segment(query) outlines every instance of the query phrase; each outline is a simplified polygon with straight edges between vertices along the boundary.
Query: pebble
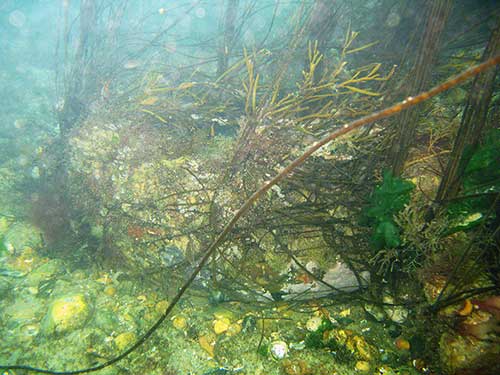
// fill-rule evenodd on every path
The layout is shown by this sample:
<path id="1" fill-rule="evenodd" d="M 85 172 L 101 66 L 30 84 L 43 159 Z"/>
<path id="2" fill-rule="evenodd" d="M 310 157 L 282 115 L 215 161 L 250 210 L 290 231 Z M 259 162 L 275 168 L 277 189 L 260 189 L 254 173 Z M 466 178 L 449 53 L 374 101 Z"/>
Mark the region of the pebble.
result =
<path id="1" fill-rule="evenodd" d="M 226 331 L 227 336 L 232 336 L 236 335 L 241 332 L 242 328 L 241 324 L 236 322 L 237 323 L 232 323 L 228 328 L 227 333 Z"/>
<path id="2" fill-rule="evenodd" d="M 322 323 L 322 318 L 318 316 L 313 316 L 315 317 L 311 317 L 306 323 L 306 329 L 311 332 L 313 332 L 317 331 L 320 327 Z"/>
<path id="3" fill-rule="evenodd" d="M 286 343 L 282 341 L 275 341 L 270 344 L 270 352 L 272 357 L 277 360 L 282 359 L 286 357 L 288 353 L 288 347 Z"/>
<path id="4" fill-rule="evenodd" d="M 131 332 L 126 332 L 118 335 L 114 340 L 114 342 L 116 346 L 119 350 L 123 350 L 129 347 L 136 339 L 136 337 L 135 333 Z"/>
<path id="5" fill-rule="evenodd" d="M 229 328 L 231 323 L 229 319 L 224 317 L 219 319 L 214 320 L 213 325 L 214 332 L 218 335 L 223 333 L 227 331 Z"/>
<path id="6" fill-rule="evenodd" d="M 109 296 L 114 296 L 116 293 L 116 288 L 113 286 L 111 285 L 107 285 L 104 290 L 104 294 L 105 294 Z"/>
<path id="7" fill-rule="evenodd" d="M 187 327 L 187 321 L 185 317 L 179 316 L 175 316 L 172 320 L 173 325 L 176 329 L 183 330 Z"/>
<path id="8" fill-rule="evenodd" d="M 165 313 L 166 310 L 169 304 L 170 303 L 166 300 L 160 300 L 155 306 L 155 308 L 156 312 L 161 314 Z"/>
<path id="9" fill-rule="evenodd" d="M 398 349 L 402 350 L 406 350 L 406 351 L 410 350 L 410 342 L 407 340 L 403 338 L 397 338 L 395 341 L 395 345 Z"/>
<path id="10" fill-rule="evenodd" d="M 356 371 L 368 373 L 370 370 L 370 366 L 369 362 L 365 361 L 357 361 L 355 367 Z"/>

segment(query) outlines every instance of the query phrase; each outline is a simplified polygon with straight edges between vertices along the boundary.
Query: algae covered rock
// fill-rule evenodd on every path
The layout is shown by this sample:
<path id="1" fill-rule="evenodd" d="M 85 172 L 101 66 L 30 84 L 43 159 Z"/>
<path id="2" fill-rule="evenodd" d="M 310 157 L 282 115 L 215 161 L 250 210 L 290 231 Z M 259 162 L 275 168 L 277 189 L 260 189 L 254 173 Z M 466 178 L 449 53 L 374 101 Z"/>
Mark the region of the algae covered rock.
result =
<path id="1" fill-rule="evenodd" d="M 23 223 L 19 222 L 11 225 L 8 230 L 4 237 L 4 246 L 11 252 L 17 253 L 22 251 L 26 248 L 31 248 L 36 249 L 42 246 L 42 235 L 40 230 L 36 227 L 32 225 L 27 223 Z"/>
<path id="2" fill-rule="evenodd" d="M 284 300 L 296 299 L 321 298 L 338 291 L 347 292 L 351 292 L 356 291 L 369 284 L 371 274 L 367 271 L 362 271 L 359 275 L 360 281 L 357 276 L 348 266 L 341 262 L 338 262 L 334 265 L 326 270 L 322 278 L 324 283 L 320 283 L 313 280 L 308 279 L 301 283 L 285 284 L 281 291 L 286 295 L 282 296 Z"/>
<path id="3" fill-rule="evenodd" d="M 119 350 L 124 350 L 131 346 L 136 340 L 137 338 L 134 332 L 124 332 L 115 337 L 114 342 L 116 346 Z"/>
<path id="4" fill-rule="evenodd" d="M 46 281 L 52 278 L 56 275 L 64 270 L 63 267 L 62 261 L 57 259 L 53 259 L 43 264 L 32 271 L 28 274 L 25 281 L 26 285 L 34 287 L 38 287 L 41 282 Z"/>
<path id="5" fill-rule="evenodd" d="M 42 314 L 43 314 L 42 307 L 35 299 L 28 295 L 22 297 L 20 296 L 11 303 L 7 304 L 2 312 L 2 323 L 6 326 L 11 328 L 19 326 L 28 322 L 32 322 L 37 321 Z"/>
<path id="6" fill-rule="evenodd" d="M 0 298 L 5 298 L 9 291 L 12 287 L 10 282 L 5 278 L 0 276 Z"/>
<path id="7" fill-rule="evenodd" d="M 472 337 L 468 337 L 457 334 L 446 333 L 442 335 L 439 344 L 439 349 L 442 366 L 450 373 L 457 373 L 462 370 L 465 373 L 479 373 L 488 375 L 498 374 L 500 370 L 500 364 L 498 361 L 500 354 L 500 346 L 487 341 L 482 341 Z"/>
<path id="8" fill-rule="evenodd" d="M 43 332 L 46 334 L 63 334 L 83 327 L 86 323 L 91 314 L 91 309 L 85 296 L 81 294 L 74 294 L 61 297 L 55 300 L 51 305 L 44 319 L 43 326 Z"/>
<path id="9" fill-rule="evenodd" d="M 3 216 L 1 217 L 0 218 L 0 237 L 4 237 L 4 236 L 7 232 L 11 224 L 11 220 L 4 216 Z"/>

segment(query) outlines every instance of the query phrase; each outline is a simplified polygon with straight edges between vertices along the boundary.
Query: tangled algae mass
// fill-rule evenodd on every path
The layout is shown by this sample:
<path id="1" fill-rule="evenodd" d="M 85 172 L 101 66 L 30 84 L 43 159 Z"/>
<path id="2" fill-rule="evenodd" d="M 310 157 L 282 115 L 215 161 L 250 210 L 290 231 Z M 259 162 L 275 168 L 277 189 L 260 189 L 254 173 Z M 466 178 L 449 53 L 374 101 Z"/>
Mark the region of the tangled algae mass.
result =
<path id="1" fill-rule="evenodd" d="M 193 1 L 85 0 L 56 2 L 6 1 L 0 5 L 0 31 L 6 42 L 0 66 L 0 140 L 3 151 L 0 157 L 0 368 L 4 375 L 101 373 L 105 374 L 200 375 L 499 374 L 500 270 L 500 143 L 499 120 L 500 8 L 495 1 L 356 1 L 204 0 Z"/>

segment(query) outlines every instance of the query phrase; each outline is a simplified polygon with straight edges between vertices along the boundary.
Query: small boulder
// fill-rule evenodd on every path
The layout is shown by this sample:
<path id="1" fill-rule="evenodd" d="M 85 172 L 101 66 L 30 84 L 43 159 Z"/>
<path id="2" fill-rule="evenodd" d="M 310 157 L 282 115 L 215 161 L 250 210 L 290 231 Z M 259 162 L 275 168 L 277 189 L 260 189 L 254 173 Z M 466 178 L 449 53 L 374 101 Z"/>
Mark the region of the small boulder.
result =
<path id="1" fill-rule="evenodd" d="M 36 250 L 42 246 L 42 235 L 41 230 L 31 224 L 19 222 L 14 224 L 10 226 L 7 232 L 4 237 L 4 245 L 9 252 L 18 254 L 22 252 L 26 248 L 32 248 Z"/>
<path id="2" fill-rule="evenodd" d="M 62 263 L 59 259 L 54 259 L 47 262 L 36 268 L 27 275 L 25 282 L 27 286 L 38 287 L 41 282 L 47 281 L 51 279 L 59 273 L 63 272 L 64 268 Z"/>
<path id="3" fill-rule="evenodd" d="M 89 318 L 91 313 L 91 309 L 84 295 L 80 294 L 73 294 L 64 296 L 57 299 L 52 303 L 44 319 L 43 326 L 43 332 L 47 334 L 63 334 L 83 327 Z"/>

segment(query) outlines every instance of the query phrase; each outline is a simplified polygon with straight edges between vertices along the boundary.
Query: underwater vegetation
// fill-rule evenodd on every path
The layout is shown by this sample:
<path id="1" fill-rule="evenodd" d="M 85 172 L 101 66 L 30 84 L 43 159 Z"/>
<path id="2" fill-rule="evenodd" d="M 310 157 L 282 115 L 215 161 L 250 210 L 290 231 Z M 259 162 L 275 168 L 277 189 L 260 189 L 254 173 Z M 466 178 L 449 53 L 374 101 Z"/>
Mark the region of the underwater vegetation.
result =
<path id="1" fill-rule="evenodd" d="M 374 232 L 372 236 L 373 246 L 377 250 L 387 247 L 387 248 L 396 247 L 402 243 L 399 235 L 399 231 L 393 217 L 398 213 L 409 203 L 411 193 L 415 186 L 412 182 L 393 176 L 391 171 L 385 171 L 382 184 L 376 187 L 371 198 L 371 206 L 367 209 L 366 214 L 368 220 L 372 222 Z"/>
<path id="2" fill-rule="evenodd" d="M 492 129 L 485 137 L 484 142 L 476 151 L 466 150 L 468 154 L 466 158 L 468 161 L 465 167 L 461 196 L 456 198 L 450 205 L 448 209 L 452 222 L 458 223 L 456 227 L 451 227 L 449 231 L 467 230 L 496 217 L 497 213 L 490 210 L 496 194 L 500 191 L 500 173 L 498 169 L 500 148 L 500 129 Z"/>
<path id="3" fill-rule="evenodd" d="M 5 36 L 5 60 L 0 61 L 0 93 L 6 100 L 0 112 L 0 143 L 6 151 L 0 160 L 0 369 L 10 375 L 24 373 L 71 374 L 100 373 L 109 375 L 127 373 L 212 375 L 219 374 L 263 375 L 434 374 L 498 374 L 500 290 L 500 155 L 498 66 L 500 62 L 500 10 L 495 3 L 444 0 L 417 2 L 369 1 L 177 0 L 168 2 L 83 0 L 58 3 L 5 1 L 0 7 L 0 32 Z M 58 27 L 46 28 L 49 19 Z"/>

